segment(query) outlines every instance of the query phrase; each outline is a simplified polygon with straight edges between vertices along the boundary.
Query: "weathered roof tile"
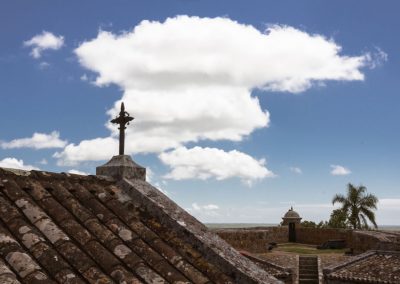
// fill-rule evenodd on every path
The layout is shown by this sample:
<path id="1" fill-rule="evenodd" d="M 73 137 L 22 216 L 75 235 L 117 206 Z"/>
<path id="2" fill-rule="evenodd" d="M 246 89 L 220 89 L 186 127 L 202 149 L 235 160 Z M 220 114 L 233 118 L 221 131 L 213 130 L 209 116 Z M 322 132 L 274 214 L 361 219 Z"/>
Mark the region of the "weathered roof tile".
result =
<path id="1" fill-rule="evenodd" d="M 57 282 L 65 284 L 82 284 L 86 283 L 78 274 L 73 271 L 69 269 L 64 269 L 55 274 L 55 278 Z"/>
<path id="2" fill-rule="evenodd" d="M 89 282 L 89 283 L 98 284 L 111 284 L 115 282 L 112 280 L 99 269 L 96 267 L 90 267 L 90 268 L 86 270 L 83 274 L 85 277 Z M 121 279 L 122 277 L 123 276 L 115 275 L 110 275 L 115 279 Z"/>
<path id="3" fill-rule="evenodd" d="M 325 276 L 329 279 L 339 279 L 349 281 L 345 283 L 350 283 L 353 281 L 358 281 L 361 283 L 389 283 L 391 284 L 400 283 L 400 252 L 396 251 L 368 251 L 344 262 L 333 265 L 324 269 Z"/>
<path id="4" fill-rule="evenodd" d="M 71 235 L 73 235 L 73 237 L 79 244 L 84 245 L 88 242 L 93 239 L 93 238 L 89 231 L 82 226 L 79 222 L 74 219 L 68 219 L 64 221 L 63 221 L 62 225 L 64 230 Z"/>
<path id="5" fill-rule="evenodd" d="M 26 283 L 55 283 L 54 281 L 50 280 L 48 276 L 35 260 L 24 250 L 8 231 L 4 227 L 0 226 L 0 253 L 1 259 L 5 260 L 3 263 L 7 262 L 11 270 L 15 271 L 18 276 L 23 280 L 32 279 L 32 281 Z"/>
<path id="6" fill-rule="evenodd" d="M 0 213 L 2 217 L 2 219 L 6 222 L 13 220 L 15 218 L 16 218 L 21 215 L 20 214 L 17 208 L 11 205 L 9 205 L 9 203 L 1 194 L 0 196 Z"/>
<path id="7" fill-rule="evenodd" d="M 72 242 L 68 241 L 63 243 L 57 247 L 59 251 L 63 252 L 63 255 L 66 260 L 73 265 L 76 270 L 83 274 L 86 271 L 90 268 L 92 268 L 96 266 L 95 262 Z"/>
<path id="8" fill-rule="evenodd" d="M 59 204 L 60 203 L 53 198 L 54 197 L 48 197 L 50 198 L 41 199 L 39 203 L 42 208 L 45 208 L 49 215 L 58 223 L 63 223 L 66 219 L 70 219 L 72 215 L 69 211 Z"/>
<path id="9" fill-rule="evenodd" d="M 107 273 L 111 273 L 109 272 L 112 271 L 113 267 L 117 265 L 121 265 L 120 261 L 109 251 L 102 246 L 98 241 L 93 240 L 86 244 L 85 243 L 85 248 L 91 257 L 92 256 Z"/>
<path id="10" fill-rule="evenodd" d="M 17 278 L 15 274 L 12 271 L 4 262 L 0 257 L 0 283 L 7 284 L 18 284 L 20 283 Z"/>

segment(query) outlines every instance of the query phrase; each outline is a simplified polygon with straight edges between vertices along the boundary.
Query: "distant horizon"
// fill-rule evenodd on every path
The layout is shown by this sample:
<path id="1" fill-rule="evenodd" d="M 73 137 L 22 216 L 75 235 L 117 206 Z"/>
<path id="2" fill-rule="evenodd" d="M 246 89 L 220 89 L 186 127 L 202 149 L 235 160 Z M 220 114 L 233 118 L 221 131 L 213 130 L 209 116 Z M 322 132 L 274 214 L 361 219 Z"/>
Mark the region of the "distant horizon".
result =
<path id="1" fill-rule="evenodd" d="M 259 227 L 266 226 L 264 227 L 278 226 L 281 224 L 277 223 L 204 223 L 204 225 L 214 227 L 218 227 L 216 226 L 221 225 L 232 226 L 232 228 L 241 228 L 240 225 L 248 225 L 253 227 L 254 226 L 261 226 Z M 378 229 L 381 228 L 395 228 L 400 230 L 400 225 L 378 225 Z M 248 226 L 246 226 L 242 228 L 246 228 Z M 373 229 L 375 228 L 370 228 Z"/>
<path id="2" fill-rule="evenodd" d="M 203 224 L 265 224 L 269 225 L 269 224 L 274 225 L 278 225 L 281 223 L 261 223 L 245 222 L 240 223 L 232 222 L 225 222 L 221 223 L 215 222 L 206 222 Z M 380 226 L 400 226 L 400 225 L 377 225 Z"/>

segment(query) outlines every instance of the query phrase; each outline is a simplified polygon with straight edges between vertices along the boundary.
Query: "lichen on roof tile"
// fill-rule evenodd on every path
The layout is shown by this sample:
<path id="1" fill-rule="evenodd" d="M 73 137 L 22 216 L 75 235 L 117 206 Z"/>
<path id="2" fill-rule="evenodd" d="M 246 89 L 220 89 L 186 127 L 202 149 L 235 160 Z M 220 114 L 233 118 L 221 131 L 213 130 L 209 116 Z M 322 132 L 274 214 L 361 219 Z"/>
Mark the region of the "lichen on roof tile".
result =
<path id="1" fill-rule="evenodd" d="M 123 259 L 124 258 L 129 254 L 132 253 L 132 250 L 127 247 L 126 245 L 120 244 L 121 245 L 117 245 L 114 249 L 114 254 L 118 256 L 118 257 Z"/>
<path id="2" fill-rule="evenodd" d="M 7 262 L 12 266 L 14 270 L 18 272 L 18 274 L 22 277 L 24 277 L 36 270 L 39 270 L 40 268 L 39 266 L 28 254 L 19 252 L 11 252 L 13 253 L 9 253 L 6 257 Z"/>
<path id="3" fill-rule="evenodd" d="M 0 232 L 0 243 L 2 244 L 13 243 L 17 243 L 17 241 L 9 236 L 4 234 L 1 234 Z"/>
<path id="4" fill-rule="evenodd" d="M 42 219 L 38 221 L 35 224 L 40 231 L 49 239 L 51 243 L 55 243 L 61 240 L 69 240 L 69 237 L 60 229 L 59 229 L 57 225 L 49 219 Z"/>
<path id="5" fill-rule="evenodd" d="M 43 218 L 48 218 L 47 214 L 40 209 L 39 207 L 35 206 L 25 199 L 19 199 L 15 201 L 16 205 L 20 208 L 29 220 L 33 223 Z"/>
<path id="6" fill-rule="evenodd" d="M 125 241 L 131 241 L 132 239 L 132 231 L 130 230 L 125 229 L 121 229 L 120 231 L 119 229 L 118 235 Z"/>
<path id="7" fill-rule="evenodd" d="M 36 244 L 42 241 L 44 241 L 44 239 L 37 235 L 32 233 L 24 233 L 22 239 L 22 243 L 29 249 Z"/>

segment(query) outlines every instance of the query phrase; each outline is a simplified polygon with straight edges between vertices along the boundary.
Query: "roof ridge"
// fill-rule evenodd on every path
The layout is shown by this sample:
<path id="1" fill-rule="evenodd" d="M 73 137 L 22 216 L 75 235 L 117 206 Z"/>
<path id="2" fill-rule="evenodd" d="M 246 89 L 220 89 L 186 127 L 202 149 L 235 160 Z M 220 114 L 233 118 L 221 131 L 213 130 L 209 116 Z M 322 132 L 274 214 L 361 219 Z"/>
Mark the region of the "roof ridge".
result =
<path id="1" fill-rule="evenodd" d="M 126 193 L 132 197 L 132 201 L 137 203 L 142 210 L 146 210 L 159 221 L 162 226 L 170 227 L 174 233 L 178 234 L 187 243 L 191 243 L 198 249 L 200 254 L 211 263 L 218 266 L 226 275 L 230 275 L 239 283 L 281 283 L 281 282 L 260 268 L 254 263 L 243 256 L 232 247 L 214 233 L 212 233 L 209 229 L 150 184 L 144 181 L 123 179 L 118 184 Z"/>

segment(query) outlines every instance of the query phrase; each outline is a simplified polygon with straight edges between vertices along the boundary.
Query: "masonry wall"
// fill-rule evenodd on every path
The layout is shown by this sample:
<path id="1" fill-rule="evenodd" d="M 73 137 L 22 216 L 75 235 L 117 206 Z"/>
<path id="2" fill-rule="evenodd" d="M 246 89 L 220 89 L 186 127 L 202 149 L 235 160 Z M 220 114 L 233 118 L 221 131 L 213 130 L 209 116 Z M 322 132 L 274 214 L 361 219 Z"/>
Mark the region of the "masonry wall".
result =
<path id="1" fill-rule="evenodd" d="M 381 240 L 376 236 L 371 235 L 369 234 L 365 234 L 361 232 L 354 232 L 353 235 L 351 246 L 354 250 L 354 252 L 359 253 L 364 252 L 368 250 L 375 249 L 379 249 L 379 244 Z"/>
<path id="2" fill-rule="evenodd" d="M 321 229 L 300 227 L 296 229 L 297 242 L 306 244 L 319 245 L 329 240 L 340 239 L 345 239 L 347 248 L 353 248 L 355 253 L 361 253 L 371 249 L 390 250 L 396 250 L 400 251 L 400 236 L 388 238 L 388 234 L 375 231 L 356 231 L 345 229 Z M 218 235 L 238 250 L 243 250 L 251 252 L 266 252 L 270 242 L 284 243 L 288 242 L 288 227 L 284 226 L 282 227 L 266 227 L 242 229 L 213 229 Z"/>
<path id="3" fill-rule="evenodd" d="M 400 251 L 400 237 L 399 233 L 380 232 L 368 231 L 355 231 L 353 234 L 353 241 L 352 245 L 356 252 L 361 252 L 372 249 L 390 251 Z"/>
<path id="4" fill-rule="evenodd" d="M 213 231 L 217 233 L 217 234 L 231 245 L 238 250 L 245 250 L 251 252 L 266 252 L 268 247 L 268 243 L 271 242 L 283 243 L 288 241 L 288 227 L 258 227 L 260 228 L 242 229 L 214 229 Z"/>
<path id="5" fill-rule="evenodd" d="M 352 230 L 340 229 L 336 229 L 306 228 L 296 228 L 296 234 L 297 242 L 306 244 L 319 245 L 329 240 L 340 239 L 344 239 L 348 247 L 352 244 L 352 240 L 353 238 L 352 234 Z"/>
<path id="6" fill-rule="evenodd" d="M 353 248 L 354 253 L 361 253 L 370 250 L 383 250 L 400 251 L 400 235 L 396 234 L 391 234 L 387 232 L 373 231 L 356 231 L 345 229 L 325 229 L 303 228 L 296 228 L 297 241 L 300 243 L 318 245 L 328 240 L 339 239 L 345 239 L 347 248 Z"/>

